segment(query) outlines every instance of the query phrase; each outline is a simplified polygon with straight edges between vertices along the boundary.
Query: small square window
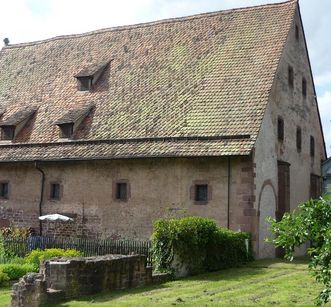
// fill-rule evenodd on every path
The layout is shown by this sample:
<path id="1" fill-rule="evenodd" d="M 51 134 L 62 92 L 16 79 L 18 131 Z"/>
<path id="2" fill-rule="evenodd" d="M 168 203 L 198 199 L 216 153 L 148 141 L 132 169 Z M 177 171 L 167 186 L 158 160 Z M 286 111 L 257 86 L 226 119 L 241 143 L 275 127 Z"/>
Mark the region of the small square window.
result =
<path id="1" fill-rule="evenodd" d="M 307 82 L 305 78 L 303 78 L 302 81 L 302 94 L 305 98 L 307 95 Z"/>
<path id="2" fill-rule="evenodd" d="M 314 157 L 315 153 L 315 141 L 313 136 L 310 136 L 310 156 L 313 157 Z"/>
<path id="3" fill-rule="evenodd" d="M 116 184 L 116 198 L 117 200 L 121 200 L 126 201 L 128 197 L 127 196 L 128 194 L 127 183 L 123 182 L 119 182 L 117 183 Z"/>
<path id="4" fill-rule="evenodd" d="M 51 186 L 50 195 L 50 199 L 55 200 L 59 200 L 60 198 L 60 184 L 58 183 L 52 183 Z"/>
<path id="5" fill-rule="evenodd" d="M 73 123 L 65 123 L 67 124 L 63 124 L 59 125 L 60 131 L 60 138 L 66 138 L 70 139 L 72 137 L 73 133 Z"/>
<path id="6" fill-rule="evenodd" d="M 292 87 L 293 89 L 294 83 L 294 72 L 292 67 L 290 65 L 288 68 L 288 83 L 291 89 Z"/>
<path id="7" fill-rule="evenodd" d="M 92 77 L 79 77 L 78 79 L 77 77 L 79 84 L 79 90 L 82 91 L 90 91 L 92 86 Z"/>
<path id="8" fill-rule="evenodd" d="M 278 117 L 277 125 L 278 135 L 278 139 L 281 141 L 285 140 L 284 139 L 284 120 L 280 117 Z"/>
<path id="9" fill-rule="evenodd" d="M 1 130 L 1 139 L 4 140 L 12 140 L 14 139 L 15 131 L 15 127 L 13 126 L 3 126 Z"/>
<path id="10" fill-rule="evenodd" d="M 0 185 L 0 198 L 8 199 L 8 192 L 9 188 L 8 190 L 9 185 L 8 182 L 1 182 Z"/>
<path id="11" fill-rule="evenodd" d="M 302 146 L 302 132 L 300 127 L 297 127 L 296 136 L 296 143 L 297 151 L 300 152 L 301 152 Z"/>
<path id="12" fill-rule="evenodd" d="M 208 200 L 208 185 L 206 184 L 198 184 L 196 185 L 195 186 L 195 201 L 207 202 Z"/>

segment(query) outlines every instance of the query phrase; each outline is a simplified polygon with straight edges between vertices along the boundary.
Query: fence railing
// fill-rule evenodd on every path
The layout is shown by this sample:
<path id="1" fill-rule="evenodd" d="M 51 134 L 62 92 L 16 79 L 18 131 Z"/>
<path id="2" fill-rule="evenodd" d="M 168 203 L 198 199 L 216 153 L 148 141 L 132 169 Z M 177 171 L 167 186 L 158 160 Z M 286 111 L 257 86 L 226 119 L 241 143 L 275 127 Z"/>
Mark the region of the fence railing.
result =
<path id="1" fill-rule="evenodd" d="M 39 248 L 40 249 L 52 248 L 75 249 L 81 251 L 84 256 L 99 256 L 109 254 L 120 254 L 124 255 L 137 254 L 147 255 L 147 265 L 152 265 L 151 242 L 149 241 L 127 240 L 113 240 L 109 239 L 105 240 L 91 240 L 79 238 L 52 237 L 38 236 L 33 236 L 27 238 L 5 237 L 4 240 L 4 249 L 14 254 L 23 257 L 32 250 Z"/>

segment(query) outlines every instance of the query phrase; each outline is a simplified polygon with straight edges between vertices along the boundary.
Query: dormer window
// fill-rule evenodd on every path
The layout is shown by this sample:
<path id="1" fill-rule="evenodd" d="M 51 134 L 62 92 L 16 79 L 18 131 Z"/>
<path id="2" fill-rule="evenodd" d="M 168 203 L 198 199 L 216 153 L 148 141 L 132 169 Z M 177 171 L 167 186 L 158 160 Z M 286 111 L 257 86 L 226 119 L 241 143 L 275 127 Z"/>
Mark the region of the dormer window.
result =
<path id="1" fill-rule="evenodd" d="M 94 107 L 93 105 L 84 105 L 86 106 L 76 107 L 78 108 L 68 110 L 67 113 L 63 114 L 63 116 L 54 123 L 59 127 L 59 136 L 60 138 L 69 139 L 73 138 L 76 130 Z"/>
<path id="2" fill-rule="evenodd" d="M 90 91 L 92 87 L 92 78 L 90 77 L 77 77 L 77 79 L 79 83 L 79 90 L 82 91 Z"/>
<path id="3" fill-rule="evenodd" d="M 36 112 L 36 109 L 30 107 L 28 108 L 24 108 L 20 110 L 13 113 L 8 112 L 8 116 L 5 112 L 0 124 L 1 130 L 1 140 L 14 140 L 16 136 L 23 128 Z"/>
<path id="4" fill-rule="evenodd" d="M 72 138 L 73 134 L 73 128 L 74 124 L 72 123 L 67 123 L 63 124 L 60 124 L 58 125 L 60 129 L 60 138 L 68 138 L 68 139 Z"/>
<path id="5" fill-rule="evenodd" d="M 1 129 L 1 140 L 13 140 L 15 135 L 15 126 L 2 126 Z"/>
<path id="6" fill-rule="evenodd" d="M 77 79 L 78 83 L 78 87 L 79 91 L 88 91 L 92 90 L 93 87 L 100 78 L 104 71 L 107 67 L 109 63 L 110 62 L 105 62 L 107 63 L 98 64 L 94 64 L 90 65 L 79 72 L 75 77 Z"/>

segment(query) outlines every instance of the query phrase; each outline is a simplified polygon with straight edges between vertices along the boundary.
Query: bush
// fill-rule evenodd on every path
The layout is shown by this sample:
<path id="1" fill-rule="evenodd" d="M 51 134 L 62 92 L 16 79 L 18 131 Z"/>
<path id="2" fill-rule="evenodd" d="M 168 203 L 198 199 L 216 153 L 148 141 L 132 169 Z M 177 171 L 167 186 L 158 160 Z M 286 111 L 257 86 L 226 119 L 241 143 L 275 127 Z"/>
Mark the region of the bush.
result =
<path id="1" fill-rule="evenodd" d="M 2 271 L 0 269 L 0 287 L 5 286 L 7 286 L 9 279 L 8 275 Z"/>
<path id="2" fill-rule="evenodd" d="M 10 280 L 16 280 L 25 275 L 26 273 L 31 272 L 38 272 L 38 266 L 37 266 L 34 264 L 27 264 L 29 263 L 21 264 L 9 263 L 7 264 L 0 264 L 0 271 L 1 271 L 6 274 Z"/>
<path id="3" fill-rule="evenodd" d="M 274 243 L 276 247 L 281 247 L 285 249 L 285 257 L 292 261 L 295 248 L 310 240 L 311 246 L 307 251 L 311 257 L 309 268 L 313 270 L 317 282 L 324 283 L 324 288 L 317 298 L 317 304 L 320 305 L 331 301 L 331 201 L 330 196 L 326 195 L 318 199 L 310 200 L 300 204 L 297 209 L 290 213 L 285 213 L 281 220 L 277 222 L 275 219 L 269 218 L 271 225 L 271 230 L 276 237 L 272 240 L 268 240 Z"/>
<path id="4" fill-rule="evenodd" d="M 249 234 L 241 232 L 235 232 L 217 227 L 216 222 L 208 218 L 196 217 L 187 217 L 179 219 L 162 219 L 155 222 L 152 238 L 153 254 L 153 260 L 156 270 L 163 271 L 167 271 L 172 270 L 172 265 L 174 260 L 184 265 L 190 274 L 193 274 L 206 271 L 211 271 L 236 266 L 252 259 L 251 253 L 247 254 L 245 239 L 249 239 Z"/>
<path id="5" fill-rule="evenodd" d="M 68 250 L 57 248 L 52 248 L 43 250 L 38 249 L 34 250 L 28 254 L 25 258 L 26 263 L 34 264 L 38 266 L 39 266 L 41 260 L 47 260 L 56 257 L 77 257 L 82 256 L 82 252 L 72 249 L 66 249 Z"/>
<path id="6" fill-rule="evenodd" d="M 0 227 L 0 232 L 3 237 L 23 238 L 26 238 L 31 235 L 34 234 L 34 230 L 31 228 L 24 228 L 6 227 L 2 227 L 1 229 Z"/>

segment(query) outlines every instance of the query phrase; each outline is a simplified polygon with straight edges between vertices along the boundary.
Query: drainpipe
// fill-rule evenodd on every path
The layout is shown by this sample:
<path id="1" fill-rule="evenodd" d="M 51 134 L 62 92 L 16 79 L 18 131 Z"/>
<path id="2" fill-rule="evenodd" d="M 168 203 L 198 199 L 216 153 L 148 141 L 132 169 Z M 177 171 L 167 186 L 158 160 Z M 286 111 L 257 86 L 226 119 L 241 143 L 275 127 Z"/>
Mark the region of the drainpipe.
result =
<path id="1" fill-rule="evenodd" d="M 227 210 L 227 228 L 230 229 L 230 197 L 231 179 L 231 158 L 232 157 L 228 156 L 228 189 Z"/>
<path id="2" fill-rule="evenodd" d="M 42 216 L 42 207 L 44 195 L 44 191 L 45 175 L 44 171 L 42 170 L 38 164 L 38 161 L 35 161 L 35 167 L 41 174 L 41 190 L 40 194 L 39 209 L 39 216 Z M 39 220 L 39 231 L 40 237 L 42 234 L 42 222 L 43 221 Z"/>

